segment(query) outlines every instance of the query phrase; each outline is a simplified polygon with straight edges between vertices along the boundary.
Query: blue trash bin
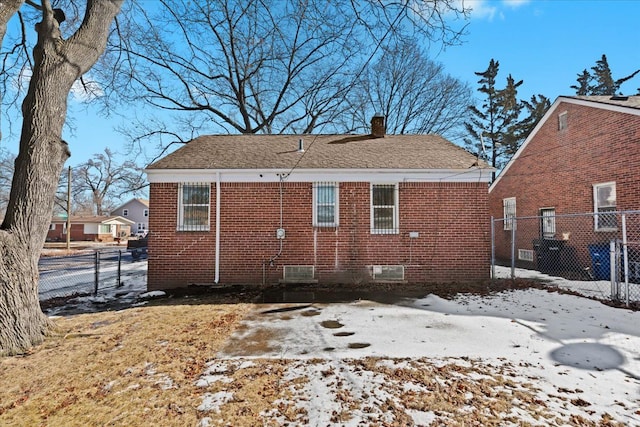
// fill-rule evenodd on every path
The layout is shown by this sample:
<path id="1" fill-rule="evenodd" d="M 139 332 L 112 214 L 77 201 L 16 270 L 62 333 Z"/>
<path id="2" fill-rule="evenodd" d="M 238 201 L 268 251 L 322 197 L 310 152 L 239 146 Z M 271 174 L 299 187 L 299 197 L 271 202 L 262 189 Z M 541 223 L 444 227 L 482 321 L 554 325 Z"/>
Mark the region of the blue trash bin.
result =
<path id="1" fill-rule="evenodd" d="M 610 262 L 609 245 L 605 244 L 593 244 L 588 246 L 592 262 L 592 269 L 595 279 L 600 280 L 610 280 Z"/>

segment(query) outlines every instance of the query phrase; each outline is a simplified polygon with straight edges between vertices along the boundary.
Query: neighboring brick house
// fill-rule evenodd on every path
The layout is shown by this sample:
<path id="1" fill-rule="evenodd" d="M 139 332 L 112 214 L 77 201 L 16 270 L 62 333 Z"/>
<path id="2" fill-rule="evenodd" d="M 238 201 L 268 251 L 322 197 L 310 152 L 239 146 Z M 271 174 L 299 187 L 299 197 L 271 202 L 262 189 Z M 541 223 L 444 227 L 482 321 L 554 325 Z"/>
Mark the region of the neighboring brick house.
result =
<path id="1" fill-rule="evenodd" d="M 450 282 L 488 279 L 490 271 L 489 215 L 487 203 L 488 183 L 493 170 L 459 147 L 436 135 L 384 135 L 384 118 L 374 118 L 373 135 L 227 135 L 199 137 L 147 168 L 150 185 L 150 219 L 148 289 L 164 289 L 197 284 L 273 284 L 281 281 L 315 283 L 358 283 L 375 281 L 422 282 Z"/>
<path id="2" fill-rule="evenodd" d="M 132 223 L 134 222 L 119 216 L 72 216 L 70 219 L 71 227 L 70 240 L 75 241 L 91 241 L 110 242 L 114 241 L 118 238 L 130 235 Z M 67 222 L 66 218 L 58 217 L 52 220 L 47 236 L 47 241 L 66 241 L 67 227 Z"/>
<path id="3" fill-rule="evenodd" d="M 144 199 L 137 198 L 133 198 L 122 205 L 111 211 L 111 215 L 124 217 L 134 222 L 131 228 L 131 234 L 145 235 L 148 231 L 149 209 L 149 201 Z"/>
<path id="4" fill-rule="evenodd" d="M 523 249 L 532 251 L 541 249 L 538 245 L 556 244 L 560 240 L 559 247 L 570 246 L 583 266 L 590 265 L 588 245 L 606 245 L 608 241 L 617 237 L 619 229 L 615 215 L 606 212 L 640 209 L 640 96 L 575 96 L 558 98 L 490 187 L 489 194 L 490 211 L 493 218 L 542 216 L 537 225 L 537 241 L 529 237 L 517 240 L 516 251 Z M 510 221 L 505 221 L 496 228 L 496 259 L 510 259 Z M 562 214 L 590 213 L 600 214 L 581 218 L 580 232 L 575 232 L 578 219 L 574 219 L 562 218 Z M 520 266 L 535 266 L 532 258 L 528 264 L 515 252 Z M 518 236 L 526 236 L 521 227 L 525 221 L 516 223 Z"/>

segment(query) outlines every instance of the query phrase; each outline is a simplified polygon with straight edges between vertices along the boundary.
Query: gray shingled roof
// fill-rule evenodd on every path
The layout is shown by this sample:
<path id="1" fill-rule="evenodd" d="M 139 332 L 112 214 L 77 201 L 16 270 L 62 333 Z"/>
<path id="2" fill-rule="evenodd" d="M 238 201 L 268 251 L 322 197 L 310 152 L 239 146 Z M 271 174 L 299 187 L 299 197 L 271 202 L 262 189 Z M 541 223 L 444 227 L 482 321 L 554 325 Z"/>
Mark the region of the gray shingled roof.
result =
<path id="1" fill-rule="evenodd" d="M 437 135 L 387 135 L 383 138 L 376 138 L 369 135 L 210 135 L 196 138 L 181 148 L 149 166 L 149 170 L 166 169 L 287 169 L 295 166 L 300 169 L 322 169 L 326 168 L 349 169 L 466 169 L 478 162 L 475 156 Z M 298 143 L 303 138 L 305 153 L 298 152 Z"/>

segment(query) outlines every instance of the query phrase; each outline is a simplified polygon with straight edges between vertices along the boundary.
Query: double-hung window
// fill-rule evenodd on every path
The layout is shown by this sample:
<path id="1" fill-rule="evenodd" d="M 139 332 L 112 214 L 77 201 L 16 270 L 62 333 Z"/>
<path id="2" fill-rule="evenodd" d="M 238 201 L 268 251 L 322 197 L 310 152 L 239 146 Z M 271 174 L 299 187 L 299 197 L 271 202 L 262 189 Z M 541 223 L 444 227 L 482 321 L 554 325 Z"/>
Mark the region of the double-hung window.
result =
<path id="1" fill-rule="evenodd" d="M 615 182 L 609 182 L 593 185 L 594 211 L 594 225 L 596 231 L 610 231 L 617 230 L 616 200 L 616 186 Z"/>
<path id="2" fill-rule="evenodd" d="M 371 184 L 371 194 L 370 198 L 371 202 L 371 233 L 376 234 L 394 234 L 398 233 L 399 224 L 398 203 L 398 188 L 397 184 Z"/>
<path id="3" fill-rule="evenodd" d="M 210 228 L 210 183 L 186 183 L 179 186 L 178 203 L 178 223 L 177 227 L 178 231 L 208 231 Z"/>
<path id="4" fill-rule="evenodd" d="M 339 225 L 339 208 L 338 199 L 339 185 L 336 183 L 317 183 L 313 185 L 313 225 L 317 227 L 334 227 Z"/>
<path id="5" fill-rule="evenodd" d="M 516 206 L 516 197 L 507 198 L 503 199 L 503 230 L 511 230 L 515 228 Z"/>

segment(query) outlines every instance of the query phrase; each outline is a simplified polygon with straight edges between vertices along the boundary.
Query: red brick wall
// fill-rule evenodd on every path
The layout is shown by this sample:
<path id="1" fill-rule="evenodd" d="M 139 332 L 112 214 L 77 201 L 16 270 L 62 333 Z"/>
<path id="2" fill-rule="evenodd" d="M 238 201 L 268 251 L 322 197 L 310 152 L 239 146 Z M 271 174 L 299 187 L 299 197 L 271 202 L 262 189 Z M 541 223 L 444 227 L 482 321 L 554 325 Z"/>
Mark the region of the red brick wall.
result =
<path id="1" fill-rule="evenodd" d="M 489 273 L 489 229 L 486 183 L 403 183 L 399 187 L 400 233 L 377 236 L 370 233 L 370 183 L 341 183 L 339 191 L 339 227 L 312 228 L 312 183 L 284 183 L 283 188 L 283 227 L 286 231 L 281 253 L 271 266 L 268 261 L 280 253 L 280 241 L 276 239 L 276 231 L 280 226 L 280 184 L 232 183 L 221 186 L 221 227 L 220 284 L 246 284 L 277 283 L 283 276 L 283 265 L 315 265 L 315 279 L 322 283 L 352 283 L 370 280 L 367 265 L 405 265 L 405 280 L 410 282 L 467 281 L 487 278 Z M 211 191 L 211 230 L 207 232 L 176 232 L 178 184 L 153 183 L 150 190 L 150 223 L 148 289 L 164 289 L 196 283 L 209 285 L 215 280 L 215 183 Z M 419 238 L 409 239 L 409 232 L 419 232 Z"/>
<path id="2" fill-rule="evenodd" d="M 499 182 L 492 188 L 489 196 L 490 214 L 496 218 L 503 217 L 502 199 L 516 196 L 517 216 L 537 216 L 541 207 L 554 207 L 557 215 L 589 212 L 593 212 L 593 184 L 616 181 L 617 210 L 640 210 L 640 116 L 587 107 L 563 102 L 559 104 L 553 113 L 529 142 L 517 159 L 501 177 Z M 593 232 L 593 219 L 578 221 L 585 231 L 579 235 L 573 234 L 570 244 L 582 247 L 597 241 L 608 241 L 613 233 Z M 496 248 L 498 258 L 508 257 L 509 231 L 503 231 L 499 223 L 496 228 Z M 567 111 L 567 129 L 558 130 L 558 115 Z M 562 231 L 557 223 L 557 232 Z M 528 242 L 517 244 L 527 246 Z"/>

